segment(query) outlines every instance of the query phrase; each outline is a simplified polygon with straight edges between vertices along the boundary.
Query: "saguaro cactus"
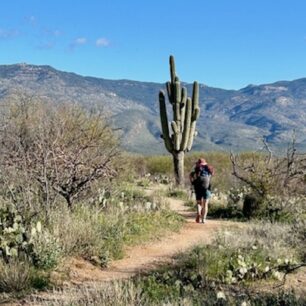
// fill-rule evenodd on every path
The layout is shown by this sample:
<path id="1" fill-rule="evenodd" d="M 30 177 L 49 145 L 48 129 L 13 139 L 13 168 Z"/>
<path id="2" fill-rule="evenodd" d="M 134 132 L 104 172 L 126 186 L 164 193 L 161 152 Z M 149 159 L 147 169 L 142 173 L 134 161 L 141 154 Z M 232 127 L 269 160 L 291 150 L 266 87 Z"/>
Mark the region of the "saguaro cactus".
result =
<path id="1" fill-rule="evenodd" d="M 173 157 L 175 177 L 177 185 L 184 185 L 184 157 L 185 153 L 191 150 L 195 134 L 196 122 L 200 114 L 199 101 L 199 87 L 197 82 L 194 82 L 193 89 L 192 98 L 187 96 L 187 89 L 181 86 L 178 76 L 176 75 L 174 57 L 170 55 L 170 71 L 171 81 L 166 83 L 167 95 L 173 111 L 173 120 L 171 123 L 171 131 L 170 133 L 167 113 L 165 92 L 161 91 L 159 93 L 160 116 L 162 129 L 162 134 L 161 136 L 164 140 L 166 149 L 171 153 Z"/>

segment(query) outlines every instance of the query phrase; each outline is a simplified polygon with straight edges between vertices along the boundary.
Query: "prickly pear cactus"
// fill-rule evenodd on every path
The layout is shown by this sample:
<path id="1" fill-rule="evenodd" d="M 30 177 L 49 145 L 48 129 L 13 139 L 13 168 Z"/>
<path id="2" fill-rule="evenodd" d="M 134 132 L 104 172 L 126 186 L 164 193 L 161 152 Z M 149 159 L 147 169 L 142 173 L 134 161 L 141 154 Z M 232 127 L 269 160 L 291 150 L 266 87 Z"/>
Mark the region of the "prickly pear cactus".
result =
<path id="1" fill-rule="evenodd" d="M 22 216 L 17 213 L 13 208 L 8 206 L 0 209 L 0 258 L 2 257 L 6 262 L 12 257 L 17 257 L 22 254 L 28 254 L 32 246 L 29 244 L 29 240 L 26 233 L 26 229 L 23 223 Z"/>
<path id="2" fill-rule="evenodd" d="M 61 248 L 58 240 L 50 234 L 50 233 L 47 229 L 43 229 L 40 221 L 30 224 L 26 223 L 20 214 L 12 206 L 8 205 L 4 207 L 0 207 L 0 260 L 3 260 L 8 263 L 11 259 L 18 258 L 18 260 L 26 260 L 31 262 L 36 268 L 48 269 L 56 266 L 61 255 Z"/>
<path id="3" fill-rule="evenodd" d="M 182 185 L 184 182 L 184 154 L 191 150 L 196 130 L 196 122 L 200 114 L 199 101 L 199 86 L 197 82 L 194 82 L 193 87 L 193 92 L 191 98 L 187 96 L 187 89 L 181 86 L 178 76 L 176 75 L 174 57 L 170 55 L 170 71 L 171 81 L 167 82 L 166 85 L 168 100 L 172 106 L 173 116 L 173 121 L 170 122 L 171 130 L 170 132 L 166 104 L 166 97 L 164 92 L 160 91 L 159 95 L 160 115 L 162 130 L 162 137 L 164 141 L 166 149 L 173 155 L 174 166 L 176 181 L 177 185 Z"/>

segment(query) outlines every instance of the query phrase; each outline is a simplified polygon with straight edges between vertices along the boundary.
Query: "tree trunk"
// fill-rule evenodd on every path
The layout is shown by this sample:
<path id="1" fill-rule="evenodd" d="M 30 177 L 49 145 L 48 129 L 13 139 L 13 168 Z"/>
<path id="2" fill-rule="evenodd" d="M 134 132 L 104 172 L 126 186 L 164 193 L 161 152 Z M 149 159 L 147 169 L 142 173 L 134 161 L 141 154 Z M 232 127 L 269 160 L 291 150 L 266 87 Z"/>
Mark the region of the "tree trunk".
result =
<path id="1" fill-rule="evenodd" d="M 173 153 L 173 157 L 174 169 L 176 185 L 179 186 L 184 186 L 184 151 L 179 151 L 181 152 Z"/>
<path id="2" fill-rule="evenodd" d="M 68 208 L 71 210 L 72 208 L 72 203 L 71 196 L 69 195 L 64 195 L 64 197 L 67 203 Z"/>

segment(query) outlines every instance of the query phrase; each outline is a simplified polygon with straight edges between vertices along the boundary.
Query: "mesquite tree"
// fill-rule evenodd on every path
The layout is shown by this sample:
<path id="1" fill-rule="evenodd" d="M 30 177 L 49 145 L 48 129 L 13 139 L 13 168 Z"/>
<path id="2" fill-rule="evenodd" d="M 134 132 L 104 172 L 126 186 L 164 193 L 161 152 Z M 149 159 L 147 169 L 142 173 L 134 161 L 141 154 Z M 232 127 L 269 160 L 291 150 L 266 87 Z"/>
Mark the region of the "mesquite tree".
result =
<path id="1" fill-rule="evenodd" d="M 20 96 L 17 101 L 11 100 L 5 108 L 0 110 L 1 121 L 0 126 L 0 196 L 4 189 L 11 199 L 20 206 L 24 202 L 28 207 L 39 206 L 35 204 L 41 203 L 47 213 L 53 204 L 54 206 L 59 195 L 66 200 L 68 207 L 72 208 L 74 204 L 81 196 L 85 197 L 90 195 L 93 184 L 98 182 L 103 183 L 116 175 L 114 162 L 119 153 L 118 143 L 112 129 L 107 123 L 102 113 L 93 110 L 89 111 L 79 106 L 71 104 L 55 105 L 49 102 L 37 100 Z"/>
<path id="2" fill-rule="evenodd" d="M 166 149 L 172 154 L 173 158 L 175 177 L 177 185 L 184 185 L 184 157 L 185 153 L 191 150 L 195 134 L 196 122 L 200 114 L 199 101 L 199 86 L 197 82 L 193 82 L 193 89 L 192 98 L 188 97 L 186 87 L 182 87 L 178 77 L 175 71 L 175 66 L 174 57 L 170 55 L 170 69 L 171 81 L 166 83 L 167 95 L 173 111 L 173 120 L 171 123 L 171 133 L 169 130 L 169 126 L 167 113 L 165 93 L 161 90 L 159 94 L 160 115 L 162 130 L 162 134 L 161 136 L 164 140 Z"/>

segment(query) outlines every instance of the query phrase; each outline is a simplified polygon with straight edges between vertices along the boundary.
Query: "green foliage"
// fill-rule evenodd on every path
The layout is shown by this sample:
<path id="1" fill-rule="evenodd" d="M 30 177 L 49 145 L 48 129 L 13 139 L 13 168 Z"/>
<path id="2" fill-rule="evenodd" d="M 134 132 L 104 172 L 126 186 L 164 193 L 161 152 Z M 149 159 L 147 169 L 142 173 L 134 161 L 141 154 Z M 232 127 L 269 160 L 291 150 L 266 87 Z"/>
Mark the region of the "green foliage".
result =
<path id="1" fill-rule="evenodd" d="M 150 176 L 145 176 L 147 177 L 142 178 L 137 181 L 137 186 L 144 187 L 144 188 L 148 188 L 150 186 L 151 182 L 150 178 L 148 177 Z"/>
<path id="2" fill-rule="evenodd" d="M 172 160 L 170 156 L 149 156 L 151 157 L 146 157 L 145 160 L 146 168 L 147 172 L 153 175 L 161 174 L 170 175 L 173 173 L 173 165 Z"/>
<path id="3" fill-rule="evenodd" d="M 171 211 L 167 210 L 162 210 L 160 211 L 147 213 L 147 214 L 136 213 L 132 213 L 128 218 L 125 225 L 123 240 L 128 244 L 131 245 L 147 241 L 153 238 L 158 238 L 164 235 L 165 230 L 176 231 L 180 228 L 183 223 L 183 218 L 175 213 Z"/>
<path id="4" fill-rule="evenodd" d="M 246 218 L 249 218 L 262 215 L 263 209 L 263 199 L 257 195 L 255 194 L 247 194 L 246 196 L 245 194 L 243 205 L 243 213 Z"/>
<path id="5" fill-rule="evenodd" d="M 306 301 L 305 297 L 297 297 L 295 293 L 293 292 L 286 292 L 282 291 L 276 294 L 274 293 L 268 293 L 256 294 L 252 297 L 251 298 L 251 302 L 253 305 L 268 306 L 273 305 L 278 306 L 289 305 L 300 306 L 305 305 Z"/>
<path id="6" fill-rule="evenodd" d="M 157 198 L 152 199 L 148 197 L 140 190 L 133 188 L 128 184 L 124 184 L 113 196 L 108 196 L 103 206 L 97 205 L 90 207 L 86 204 L 77 206 L 73 211 L 63 209 L 60 211 L 54 211 L 51 217 L 52 222 L 51 227 L 60 248 L 65 255 L 76 255 L 87 259 L 98 265 L 107 266 L 110 260 L 122 258 L 125 246 L 130 245 L 137 244 L 160 237 L 168 230 L 174 231 L 179 229 L 183 222 L 182 218 L 173 212 L 164 209 L 164 207 Z"/>
<path id="7" fill-rule="evenodd" d="M 208 216 L 215 218 L 227 219 L 238 220 L 242 221 L 246 219 L 245 218 L 240 208 L 235 205 L 228 204 L 230 205 L 210 205 L 208 213 Z"/>
<path id="8" fill-rule="evenodd" d="M 53 236 L 49 231 L 45 230 L 41 230 L 40 222 L 38 222 L 36 227 L 32 228 L 31 239 L 30 241 L 33 247 L 31 256 L 36 267 L 40 269 L 51 269 L 57 266 L 60 260 L 63 255 L 58 239 Z"/>
<path id="9" fill-rule="evenodd" d="M 32 246 L 29 242 L 29 238 L 27 234 L 27 230 L 22 217 L 12 206 L 6 205 L 0 209 L 0 258 L 1 258 L 7 261 L 11 258 L 16 258 L 23 255 L 30 255 L 32 251 Z"/>
<path id="10" fill-rule="evenodd" d="M 45 269 L 49 269 L 55 267 L 57 264 L 61 255 L 61 251 L 57 241 L 42 225 L 40 221 L 33 225 L 26 224 L 26 223 L 20 214 L 10 205 L 7 205 L 0 209 L 0 257 L 7 262 L 19 259 L 26 259 L 32 263 L 36 268 Z"/>
<path id="11" fill-rule="evenodd" d="M 188 194 L 187 196 L 186 190 L 175 187 L 176 188 L 171 188 L 167 191 L 166 195 L 169 197 L 178 198 L 178 199 L 187 200 L 188 198 Z"/>

